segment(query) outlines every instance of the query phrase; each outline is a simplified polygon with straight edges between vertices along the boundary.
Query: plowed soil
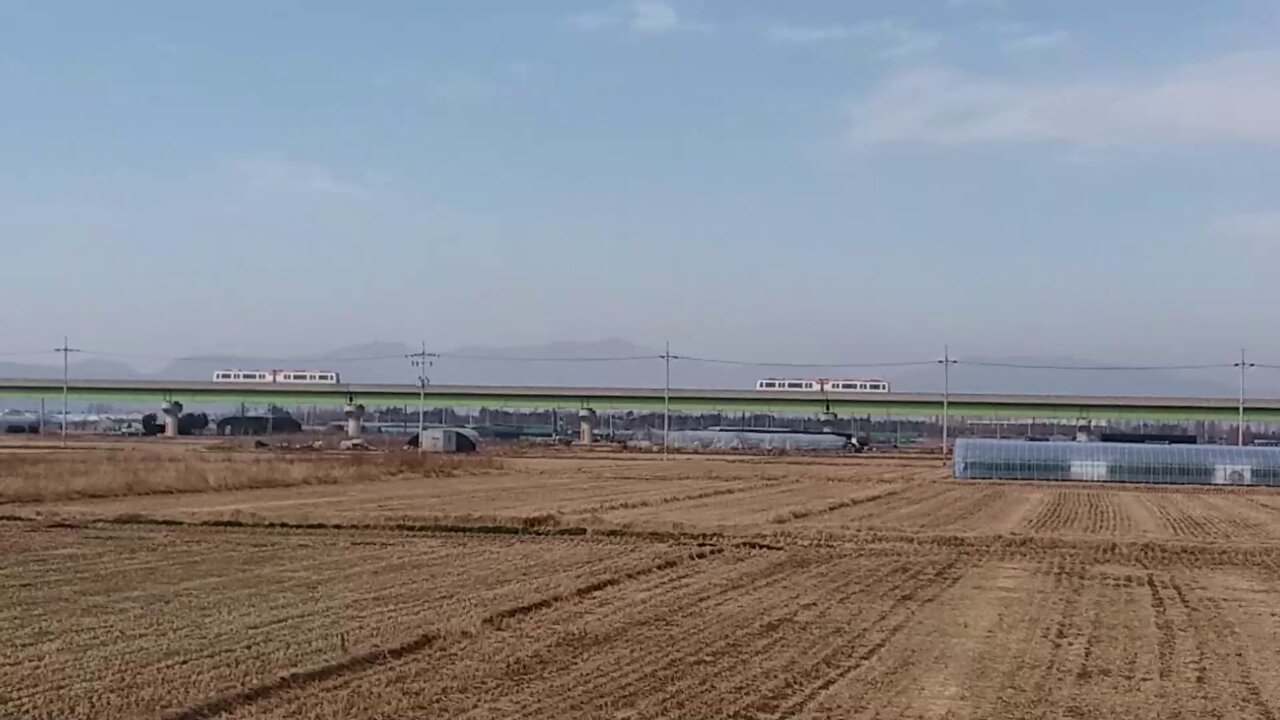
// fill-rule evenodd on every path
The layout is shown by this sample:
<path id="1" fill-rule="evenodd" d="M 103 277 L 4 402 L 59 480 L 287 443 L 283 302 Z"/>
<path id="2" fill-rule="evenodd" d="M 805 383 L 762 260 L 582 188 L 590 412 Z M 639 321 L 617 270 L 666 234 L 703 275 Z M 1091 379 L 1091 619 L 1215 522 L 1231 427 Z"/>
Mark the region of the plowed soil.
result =
<path id="1" fill-rule="evenodd" d="M 0 717 L 102 717 L 774 718 L 1275 717 L 1280 701 L 1280 494 L 1269 490 L 950 481 L 937 461 L 520 459 L 479 475 L 0 505 Z"/>

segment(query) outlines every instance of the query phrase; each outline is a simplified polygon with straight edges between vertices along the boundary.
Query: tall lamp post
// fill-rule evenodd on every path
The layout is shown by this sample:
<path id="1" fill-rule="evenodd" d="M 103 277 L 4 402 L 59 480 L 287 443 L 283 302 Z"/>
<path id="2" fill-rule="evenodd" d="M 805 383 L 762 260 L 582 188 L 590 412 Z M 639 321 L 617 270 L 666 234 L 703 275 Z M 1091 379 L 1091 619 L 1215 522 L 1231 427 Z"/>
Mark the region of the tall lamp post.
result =
<path id="1" fill-rule="evenodd" d="M 1238 446 L 1244 446 L 1245 406 L 1245 379 L 1246 369 L 1255 367 L 1255 363 L 1247 363 L 1245 359 L 1245 350 L 1241 348 L 1240 361 L 1233 365 L 1240 369 L 1238 408 L 1238 421 L 1237 442 Z"/>
<path id="2" fill-rule="evenodd" d="M 665 351 L 663 357 L 665 364 L 664 399 L 664 416 L 663 457 L 664 461 L 668 459 L 669 447 L 670 417 L 670 365 L 672 357 L 670 351 L 670 344 L 668 340 L 665 347 Z"/>
<path id="3" fill-rule="evenodd" d="M 68 337 L 64 336 L 64 342 L 62 346 L 53 350 L 63 354 L 63 372 L 62 399 L 61 438 L 61 445 L 65 448 L 67 444 L 67 422 L 68 406 L 69 384 L 69 353 L 80 353 L 82 350 L 69 347 Z"/>
<path id="4" fill-rule="evenodd" d="M 418 353 L 410 353 L 407 357 L 411 358 L 411 364 L 418 369 L 419 398 L 418 421 L 418 442 L 417 446 L 419 454 L 423 452 L 423 435 L 425 428 L 425 389 L 429 381 L 427 370 L 433 363 L 432 358 L 438 357 L 438 353 L 427 353 L 424 340 Z"/>
<path id="5" fill-rule="evenodd" d="M 942 448 L 944 460 L 948 457 L 949 451 L 949 372 L 950 366 L 958 362 L 954 359 L 950 358 L 948 346 L 944 346 L 944 357 L 938 361 L 943 367 L 944 390 L 943 397 L 942 432 Z"/>

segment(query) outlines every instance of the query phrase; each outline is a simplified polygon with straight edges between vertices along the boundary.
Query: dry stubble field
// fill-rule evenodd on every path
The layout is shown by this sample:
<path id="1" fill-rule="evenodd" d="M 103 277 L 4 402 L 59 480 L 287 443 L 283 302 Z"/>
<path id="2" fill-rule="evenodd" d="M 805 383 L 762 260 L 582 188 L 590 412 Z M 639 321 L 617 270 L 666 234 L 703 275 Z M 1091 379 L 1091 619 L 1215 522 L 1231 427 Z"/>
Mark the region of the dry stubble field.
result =
<path id="1" fill-rule="evenodd" d="M 655 458 L 614 455 L 506 459 L 420 467 L 405 459 L 214 456 L 190 450 L 153 485 L 138 464 L 156 461 L 145 454 L 54 454 L 35 463 L 0 459 L 0 593 L 0 717 L 555 717 L 1273 717 L 1280 705 L 1280 495 L 1269 490 L 950 481 L 936 459 Z M 68 475 L 57 488 L 59 462 Z"/>

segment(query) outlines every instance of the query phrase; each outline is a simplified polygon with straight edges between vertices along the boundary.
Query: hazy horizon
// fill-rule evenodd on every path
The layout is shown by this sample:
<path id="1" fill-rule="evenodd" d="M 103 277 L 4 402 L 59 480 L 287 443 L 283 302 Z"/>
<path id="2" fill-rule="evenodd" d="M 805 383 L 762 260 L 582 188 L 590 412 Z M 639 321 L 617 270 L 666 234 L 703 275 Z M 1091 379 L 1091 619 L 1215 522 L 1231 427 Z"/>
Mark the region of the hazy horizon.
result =
<path id="1" fill-rule="evenodd" d="M 888 361 L 938 357 L 946 344 L 959 356 L 1080 358 L 1118 364 L 1231 363 L 1244 346 L 1255 360 L 1280 364 L 1280 336 L 1273 332 L 1280 242 L 1280 84 L 1280 5 L 1256 1 L 1033 4 L 989 0 L 780 4 L 700 0 L 510 1 L 458 4 L 308 2 L 304 4 L 12 3 L 0 8 L 0 81 L 9 111 L 0 116 L 0 235 L 5 241 L 0 273 L 0 360 L 25 360 L 63 341 L 153 367 L 183 355 L 306 356 L 380 337 L 432 348 L 537 346 L 572 339 L 614 338 L 706 356 L 778 361 Z"/>
<path id="2" fill-rule="evenodd" d="M 1239 371 L 1226 361 L 1200 367 L 1114 367 L 1114 363 L 1075 356 L 992 356 L 952 353 L 951 388 L 956 393 L 1233 397 L 1238 391 Z M 662 348 L 640 345 L 617 337 L 585 342 L 568 341 L 528 346 L 427 347 L 434 355 L 429 373 L 432 384 L 657 387 L 663 384 Z M 89 379 L 208 380 L 216 370 L 231 368 L 311 368 L 337 371 L 348 383 L 414 383 L 417 372 L 406 355 L 418 349 L 405 343 L 373 342 L 338 348 L 310 357 L 273 357 L 224 355 L 142 359 L 137 357 L 89 352 L 71 355 L 71 377 Z M 928 356 L 889 358 L 810 358 L 814 362 L 879 362 L 883 365 L 853 367 L 832 365 L 796 367 L 766 365 L 768 357 L 716 357 L 674 346 L 671 374 L 672 387 L 749 389 L 762 377 L 874 377 L 889 380 L 895 391 L 939 391 L 943 388 L 941 366 Z M 0 357 L 0 378 L 59 378 L 62 372 L 59 355 L 48 351 L 24 363 L 13 357 Z M 1255 398 L 1280 396 L 1280 366 L 1263 364 L 1247 373 L 1248 396 Z"/>

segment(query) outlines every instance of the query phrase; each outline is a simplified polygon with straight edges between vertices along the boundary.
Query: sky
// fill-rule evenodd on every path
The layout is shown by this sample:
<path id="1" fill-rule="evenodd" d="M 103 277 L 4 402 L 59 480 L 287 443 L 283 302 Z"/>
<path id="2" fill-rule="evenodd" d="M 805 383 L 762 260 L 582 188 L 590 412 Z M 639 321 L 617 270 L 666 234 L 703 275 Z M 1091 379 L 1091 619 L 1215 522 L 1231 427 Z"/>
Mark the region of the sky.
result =
<path id="1" fill-rule="evenodd" d="M 1076 357 L 1117 362 L 1229 362 L 1245 346 L 1255 358 L 1280 363 L 1280 282 L 1280 2 L 949 0 L 928 2 L 573 0 L 444 3 L 253 0 L 210 3 L 0 1 L 0 286 L 0 354 L 51 348 L 67 334 L 74 346 L 161 358 L 204 353 L 307 354 L 367 341 L 427 342 L 430 348 L 523 345 L 611 337 L 708 356 L 794 360 L 897 360 L 937 356 L 945 343 L 959 355 Z"/>

